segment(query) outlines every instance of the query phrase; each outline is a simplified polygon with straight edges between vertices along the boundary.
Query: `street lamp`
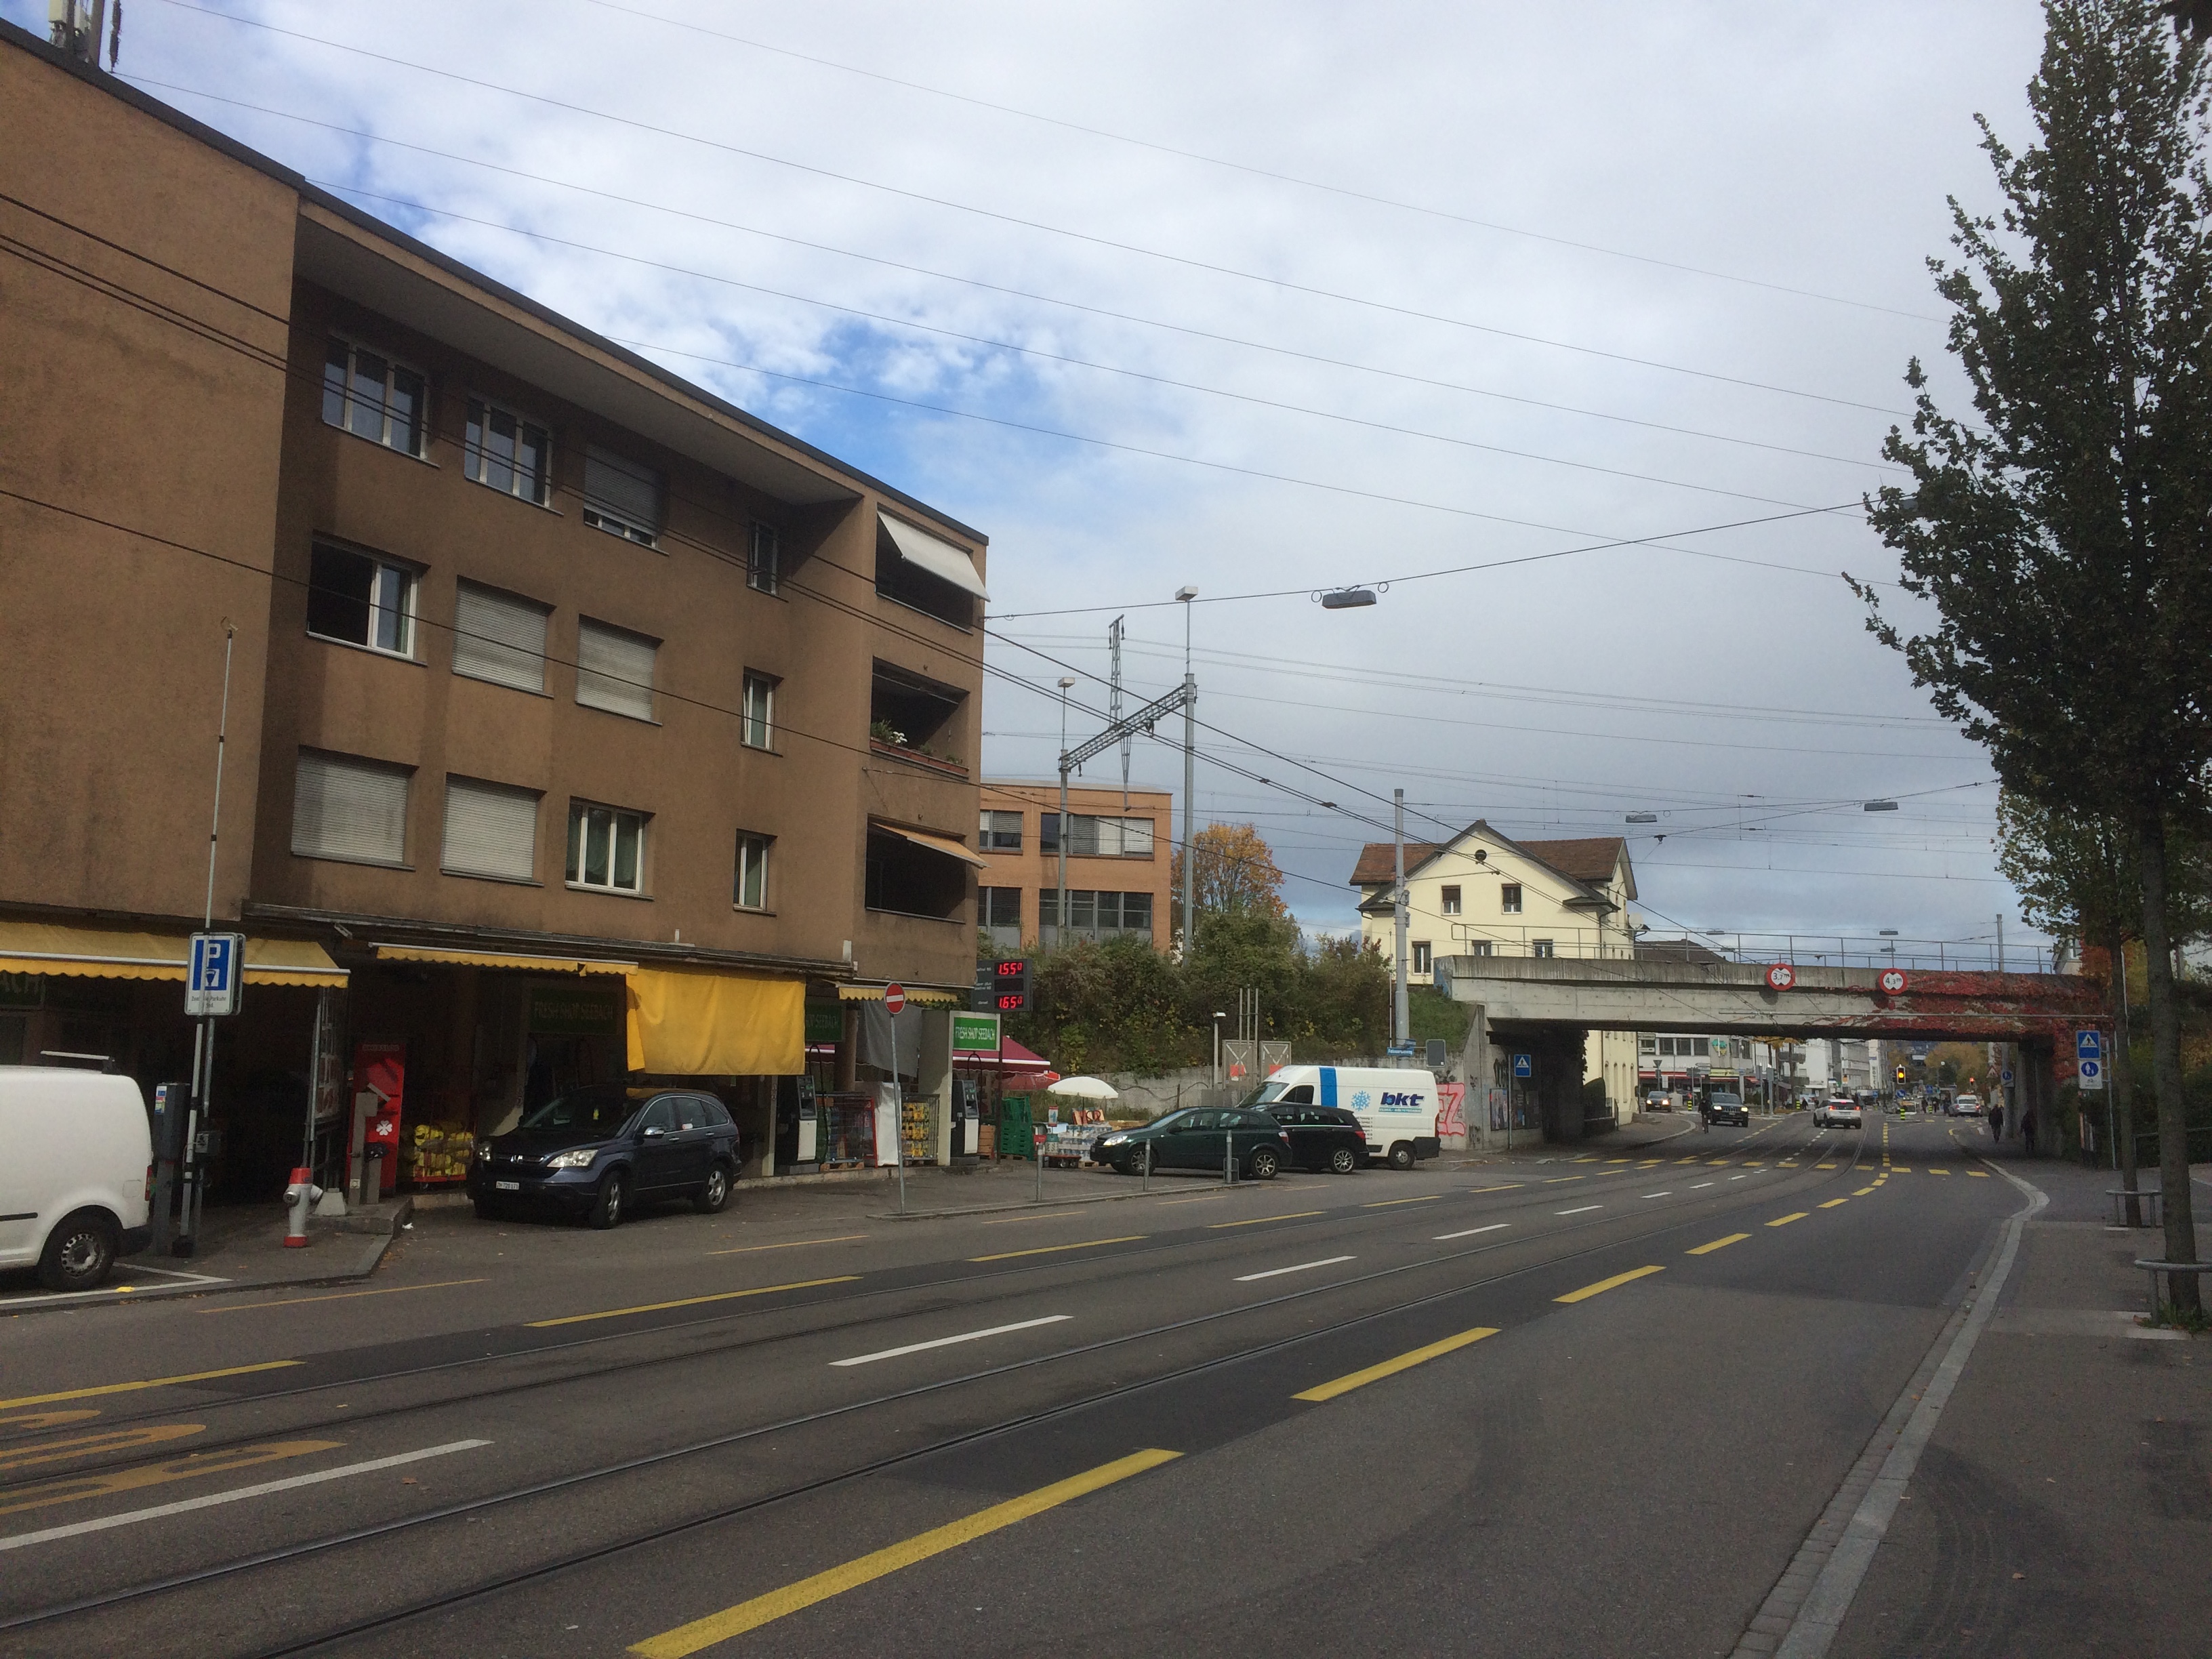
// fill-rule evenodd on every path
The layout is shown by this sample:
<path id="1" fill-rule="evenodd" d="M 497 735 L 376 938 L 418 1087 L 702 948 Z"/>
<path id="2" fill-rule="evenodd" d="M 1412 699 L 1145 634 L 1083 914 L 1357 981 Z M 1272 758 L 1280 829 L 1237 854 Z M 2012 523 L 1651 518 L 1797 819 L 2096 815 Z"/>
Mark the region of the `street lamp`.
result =
<path id="1" fill-rule="evenodd" d="M 1217 1091 L 1221 1084 L 1220 1067 L 1220 1023 L 1227 1018 L 1225 1011 L 1217 1011 L 1212 1016 L 1213 1056 L 1212 1069 L 1212 1083 Z"/>
<path id="2" fill-rule="evenodd" d="M 1194 941 L 1193 835 L 1194 801 L 1194 716 L 1195 687 L 1191 668 L 1191 626 L 1192 604 L 1199 595 L 1196 587 L 1187 585 L 1177 588 L 1174 599 L 1184 607 L 1186 617 L 1186 661 L 1184 680 L 1184 763 L 1182 861 L 1182 959 L 1189 961 Z"/>
<path id="3" fill-rule="evenodd" d="M 1068 693 L 1077 682 L 1073 676 L 1062 676 L 1057 682 L 1060 695 L 1061 730 L 1060 736 L 1060 808 L 1057 828 L 1057 895 L 1054 928 L 1054 949 L 1063 947 L 1067 911 L 1066 861 L 1069 835 L 1066 766 Z"/>

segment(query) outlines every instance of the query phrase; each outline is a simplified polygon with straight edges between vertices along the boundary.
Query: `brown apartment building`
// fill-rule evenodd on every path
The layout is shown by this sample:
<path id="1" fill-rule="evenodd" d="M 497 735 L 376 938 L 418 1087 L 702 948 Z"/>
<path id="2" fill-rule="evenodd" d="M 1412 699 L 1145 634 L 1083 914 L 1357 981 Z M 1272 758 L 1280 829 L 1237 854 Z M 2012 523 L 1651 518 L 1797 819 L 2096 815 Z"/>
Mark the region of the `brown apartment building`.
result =
<path id="1" fill-rule="evenodd" d="M 1172 796 L 1165 791 L 1070 787 L 1067 798 L 1066 876 L 1069 908 L 1066 933 L 1068 940 L 1136 935 L 1164 950 L 1171 942 Z M 977 843 L 989 861 L 979 876 L 979 924 L 994 945 L 1002 949 L 1056 945 L 1060 936 L 1054 914 L 1059 898 L 1061 842 L 1059 784 L 988 780 L 983 781 Z"/>
<path id="2" fill-rule="evenodd" d="M 436 1126 L 482 1133 L 571 1083 L 635 1076 L 695 1078 L 728 1102 L 745 1134 L 748 1174 L 890 1156 L 872 1082 L 887 1079 L 884 986 L 902 981 L 915 1004 L 898 1026 L 909 1158 L 964 1152 L 947 1009 L 963 1001 L 973 974 L 983 537 L 347 205 L 278 165 L 13 27 L 0 27 L 0 1061 L 102 1053 L 147 1084 L 189 1075 L 193 1031 L 182 1018 L 183 943 L 207 906 L 218 724 L 228 705 L 212 914 L 247 937 L 245 1006 L 216 1038 L 217 1177 L 240 1196 L 269 1197 L 317 1115 L 325 1174 L 347 1104 L 371 1075 L 402 1095 L 397 1156 L 425 1180 L 453 1176 Z"/>

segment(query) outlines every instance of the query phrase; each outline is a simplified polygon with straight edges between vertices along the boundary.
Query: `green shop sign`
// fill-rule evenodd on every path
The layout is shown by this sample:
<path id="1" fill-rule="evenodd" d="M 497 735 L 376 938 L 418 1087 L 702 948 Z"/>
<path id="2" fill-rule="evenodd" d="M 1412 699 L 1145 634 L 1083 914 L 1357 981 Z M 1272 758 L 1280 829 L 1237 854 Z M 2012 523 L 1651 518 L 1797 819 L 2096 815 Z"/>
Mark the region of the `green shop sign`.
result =
<path id="1" fill-rule="evenodd" d="M 808 1045 L 835 1045 L 842 1041 L 843 1028 L 842 1004 L 830 1002 L 808 1002 L 805 1007 L 805 1040 Z"/>
<path id="2" fill-rule="evenodd" d="M 996 1013 L 956 1012 L 952 1016 L 952 1047 L 955 1050 L 975 1052 L 997 1050 L 1000 1043 L 999 1017 Z"/>

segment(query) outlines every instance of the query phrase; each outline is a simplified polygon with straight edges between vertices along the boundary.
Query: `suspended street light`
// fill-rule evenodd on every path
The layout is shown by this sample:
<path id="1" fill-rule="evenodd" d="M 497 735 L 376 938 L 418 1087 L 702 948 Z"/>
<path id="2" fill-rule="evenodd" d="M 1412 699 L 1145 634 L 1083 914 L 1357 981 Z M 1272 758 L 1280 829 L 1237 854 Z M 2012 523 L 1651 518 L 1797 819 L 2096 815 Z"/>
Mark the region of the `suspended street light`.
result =
<path id="1" fill-rule="evenodd" d="M 1899 810 L 1899 804 L 1895 799 L 1876 799 L 1863 802 L 1863 811 L 1869 812 L 1894 811 Z"/>
<path id="2" fill-rule="evenodd" d="M 1652 811 L 1638 811 L 1626 814 L 1626 822 L 1632 824 L 1645 824 L 1655 823 L 1659 821 L 1658 813 Z"/>

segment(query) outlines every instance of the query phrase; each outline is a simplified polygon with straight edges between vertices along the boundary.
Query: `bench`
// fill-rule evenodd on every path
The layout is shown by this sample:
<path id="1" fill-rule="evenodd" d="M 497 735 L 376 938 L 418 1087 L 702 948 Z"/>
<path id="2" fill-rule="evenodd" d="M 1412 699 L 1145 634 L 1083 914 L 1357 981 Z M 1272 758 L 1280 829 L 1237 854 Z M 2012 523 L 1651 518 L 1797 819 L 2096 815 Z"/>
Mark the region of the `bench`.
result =
<path id="1" fill-rule="evenodd" d="M 2126 1218 L 2127 1200 L 2131 1198 L 2147 1206 L 2142 1226 L 2158 1226 L 2161 1220 L 2160 1208 L 2162 1200 L 2162 1190 L 2155 1188 L 2141 1190 L 2132 1193 L 2123 1189 L 2108 1189 L 2107 1194 L 2113 1201 L 2114 1224 L 2118 1226 L 2130 1225 Z"/>
<path id="2" fill-rule="evenodd" d="M 2137 1259 L 2134 1265 L 2148 1273 L 2150 1316 L 2154 1319 L 2158 1316 L 2161 1299 L 2159 1294 L 2159 1274 L 2163 1272 L 2168 1275 L 2169 1287 L 2174 1279 L 2184 1274 L 2200 1276 L 2212 1270 L 2212 1262 L 2198 1263 L 2179 1263 L 2156 1260 Z"/>

